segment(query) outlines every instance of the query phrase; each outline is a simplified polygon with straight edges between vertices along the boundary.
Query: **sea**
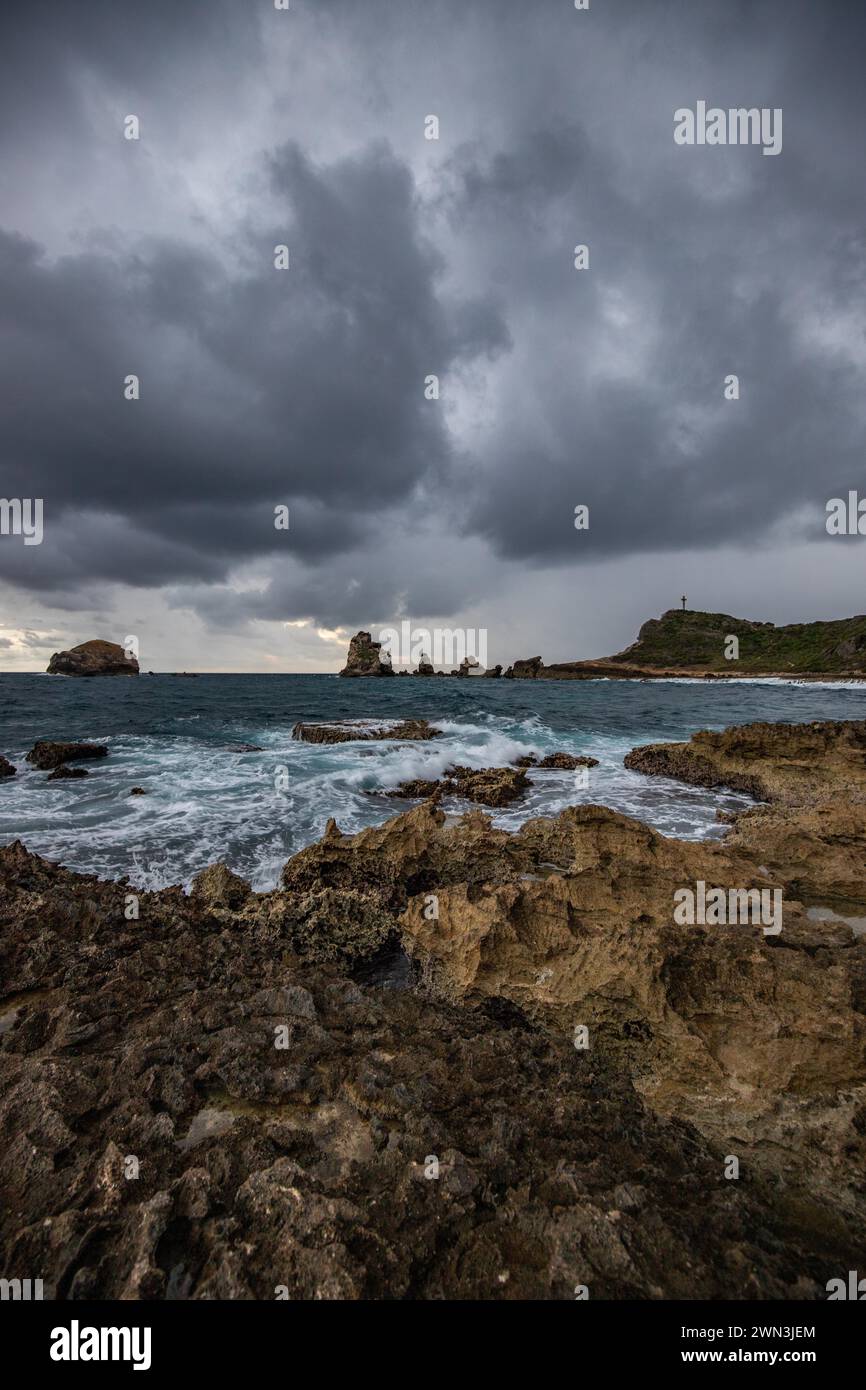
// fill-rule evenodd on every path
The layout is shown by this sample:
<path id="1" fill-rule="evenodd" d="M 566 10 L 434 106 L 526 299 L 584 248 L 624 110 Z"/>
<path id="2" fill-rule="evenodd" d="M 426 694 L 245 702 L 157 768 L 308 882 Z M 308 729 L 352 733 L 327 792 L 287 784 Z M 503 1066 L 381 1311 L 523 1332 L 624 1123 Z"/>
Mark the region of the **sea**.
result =
<path id="1" fill-rule="evenodd" d="M 507 765 L 523 754 L 562 750 L 599 759 L 589 773 L 531 770 L 529 793 L 505 809 L 489 812 L 495 825 L 513 829 L 530 817 L 555 815 L 569 805 L 595 802 L 637 818 L 667 835 L 698 841 L 725 833 L 715 814 L 750 804 L 744 795 L 694 788 L 628 771 L 622 761 L 629 749 L 648 742 L 687 739 L 695 732 L 759 720 L 774 722 L 866 718 L 866 685 L 843 681 L 822 683 L 759 679 L 720 682 L 695 680 L 547 682 L 441 678 L 341 679 L 335 675 L 203 674 L 194 678 L 165 675 L 85 679 L 32 674 L 0 674 L 0 750 L 17 768 L 17 776 L 0 779 L 0 845 L 20 839 L 28 849 L 72 869 L 151 888 L 188 883 L 202 868 L 221 859 L 261 892 L 276 885 L 285 859 L 320 837 L 330 816 L 346 834 L 383 821 L 413 804 L 384 797 L 381 792 L 409 778 L 436 778 L 453 762 L 478 768 Z M 291 738 L 297 721 L 394 721 L 409 717 L 429 719 L 442 736 L 425 744 L 385 741 L 311 745 Z M 36 739 L 94 741 L 109 746 L 109 757 L 88 763 L 87 779 L 52 781 L 23 760 Z M 456 814 L 470 807 L 452 799 L 443 808 Z M 133 787 L 144 787 L 146 795 L 129 796 Z"/>

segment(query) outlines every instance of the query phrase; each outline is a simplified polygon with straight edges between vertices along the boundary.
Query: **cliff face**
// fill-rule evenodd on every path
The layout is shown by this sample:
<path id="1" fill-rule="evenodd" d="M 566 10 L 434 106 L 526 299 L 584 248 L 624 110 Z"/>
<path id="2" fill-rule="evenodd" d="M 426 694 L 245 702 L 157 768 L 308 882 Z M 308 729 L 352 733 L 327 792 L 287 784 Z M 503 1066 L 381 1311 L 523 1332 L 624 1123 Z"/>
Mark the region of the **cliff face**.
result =
<path id="1" fill-rule="evenodd" d="M 359 631 L 351 640 L 347 657 L 346 666 L 338 673 L 344 677 L 386 677 L 396 675 L 389 661 L 383 661 L 381 657 L 381 643 L 374 642 L 369 632 Z"/>
<path id="2" fill-rule="evenodd" d="M 76 676 L 119 675 L 139 675 L 139 663 L 134 657 L 128 657 L 120 645 L 95 638 L 72 649 L 53 654 L 47 668 L 47 673 Z"/>

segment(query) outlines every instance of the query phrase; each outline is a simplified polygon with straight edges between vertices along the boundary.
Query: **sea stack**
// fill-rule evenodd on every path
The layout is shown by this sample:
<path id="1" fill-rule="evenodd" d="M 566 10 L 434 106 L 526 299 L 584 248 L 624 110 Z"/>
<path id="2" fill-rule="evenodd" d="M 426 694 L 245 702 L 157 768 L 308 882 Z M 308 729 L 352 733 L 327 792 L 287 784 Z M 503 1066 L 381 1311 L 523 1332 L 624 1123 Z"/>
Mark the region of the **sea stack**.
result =
<path id="1" fill-rule="evenodd" d="M 360 631 L 351 639 L 346 664 L 339 674 L 344 677 L 391 677 L 395 675 L 388 657 L 383 660 L 381 656 L 381 643 L 373 641 L 370 632 Z"/>
<path id="2" fill-rule="evenodd" d="M 136 659 L 127 655 L 123 647 L 118 644 L 98 639 L 93 639 L 68 650 L 52 654 L 46 673 L 74 676 L 129 675 L 139 675 L 139 665 Z"/>

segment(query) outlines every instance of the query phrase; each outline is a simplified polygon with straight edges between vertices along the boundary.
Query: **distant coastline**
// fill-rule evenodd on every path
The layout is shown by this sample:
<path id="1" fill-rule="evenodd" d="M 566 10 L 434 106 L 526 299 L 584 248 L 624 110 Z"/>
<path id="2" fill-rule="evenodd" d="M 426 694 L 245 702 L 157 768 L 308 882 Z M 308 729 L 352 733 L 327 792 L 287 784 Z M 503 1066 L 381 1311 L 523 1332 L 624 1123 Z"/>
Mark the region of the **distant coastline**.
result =
<path id="1" fill-rule="evenodd" d="M 437 670 L 423 655 L 416 670 L 394 670 L 389 656 L 367 631 L 358 631 L 350 642 L 346 663 L 339 676 L 352 678 L 437 677 L 537 680 L 737 680 L 758 678 L 807 681 L 866 680 L 866 616 L 777 627 L 771 623 L 738 618 L 726 614 L 692 611 L 685 608 L 665 611 L 660 618 L 643 623 L 636 642 L 621 652 L 607 657 L 546 665 L 540 655 L 517 660 L 505 670 L 499 665 L 485 669 L 475 660 L 466 657 L 455 670 Z"/>

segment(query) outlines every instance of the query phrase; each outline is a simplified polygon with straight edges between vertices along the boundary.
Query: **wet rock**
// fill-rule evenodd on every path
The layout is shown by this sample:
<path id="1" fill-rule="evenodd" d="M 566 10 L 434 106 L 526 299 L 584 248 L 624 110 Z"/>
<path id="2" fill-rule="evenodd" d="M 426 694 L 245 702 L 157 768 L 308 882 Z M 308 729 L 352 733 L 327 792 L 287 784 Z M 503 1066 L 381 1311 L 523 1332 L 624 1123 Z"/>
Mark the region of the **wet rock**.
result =
<path id="1" fill-rule="evenodd" d="M 493 807 L 499 807 L 508 804 L 526 791 L 528 784 L 525 773 L 521 770 L 509 768 L 472 769 L 462 766 L 456 766 L 446 770 L 442 779 L 412 779 L 384 792 L 386 796 L 405 799 L 424 798 L 433 798 L 438 801 L 443 795 L 452 795 Z"/>
<path id="2" fill-rule="evenodd" d="M 539 769 L 572 770 L 582 767 L 593 767 L 598 765 L 598 759 L 583 755 L 573 755 L 563 752 L 553 752 L 540 759 L 535 755 L 531 754 L 522 756 L 516 760 L 515 766 L 526 768 L 534 767 Z"/>
<path id="3" fill-rule="evenodd" d="M 89 776 L 87 769 L 75 767 L 71 767 L 61 764 L 55 768 L 49 775 L 47 780 L 70 779 L 80 779 Z"/>
<path id="4" fill-rule="evenodd" d="M 108 756 L 108 746 L 79 742 L 61 742 L 37 741 L 26 756 L 26 760 L 41 770 L 49 770 L 71 761 L 91 760 Z"/>
<path id="5" fill-rule="evenodd" d="M 422 719 L 408 719 L 390 724 L 377 725 L 371 721 L 345 721 L 329 723 L 297 723 L 292 729 L 292 738 L 310 743 L 327 744 L 360 741 L 400 740 L 411 741 L 424 741 L 439 737 L 441 732 Z"/>
<path id="6" fill-rule="evenodd" d="M 139 663 L 134 657 L 127 656 L 123 647 L 118 644 L 96 639 L 84 643 L 69 650 L 52 654 L 47 669 L 47 673 L 72 676 L 139 675 Z"/>
<path id="7" fill-rule="evenodd" d="M 0 778 L 14 776 L 16 773 L 16 769 L 14 765 L 3 756 L 0 754 Z"/>
<path id="8" fill-rule="evenodd" d="M 148 794 L 146 788 L 137 786 L 132 788 L 131 788 L 128 794 L 130 796 L 139 796 Z"/>
<path id="9" fill-rule="evenodd" d="M 346 665 L 339 673 L 341 677 L 386 677 L 395 675 L 388 657 L 383 658 L 381 654 L 383 644 L 373 641 L 370 632 L 360 631 L 351 639 L 347 656 Z"/>
<path id="10" fill-rule="evenodd" d="M 466 799 L 493 807 L 500 807 L 508 804 L 522 795 L 527 789 L 528 783 L 525 771 L 521 769 L 503 768 L 474 769 L 458 765 L 447 769 L 443 783 L 443 789 Z"/>
<path id="11" fill-rule="evenodd" d="M 401 783 L 398 787 L 387 790 L 382 794 L 393 798 L 414 799 L 439 798 L 443 790 L 443 783 L 441 779 L 411 779 Z"/>

